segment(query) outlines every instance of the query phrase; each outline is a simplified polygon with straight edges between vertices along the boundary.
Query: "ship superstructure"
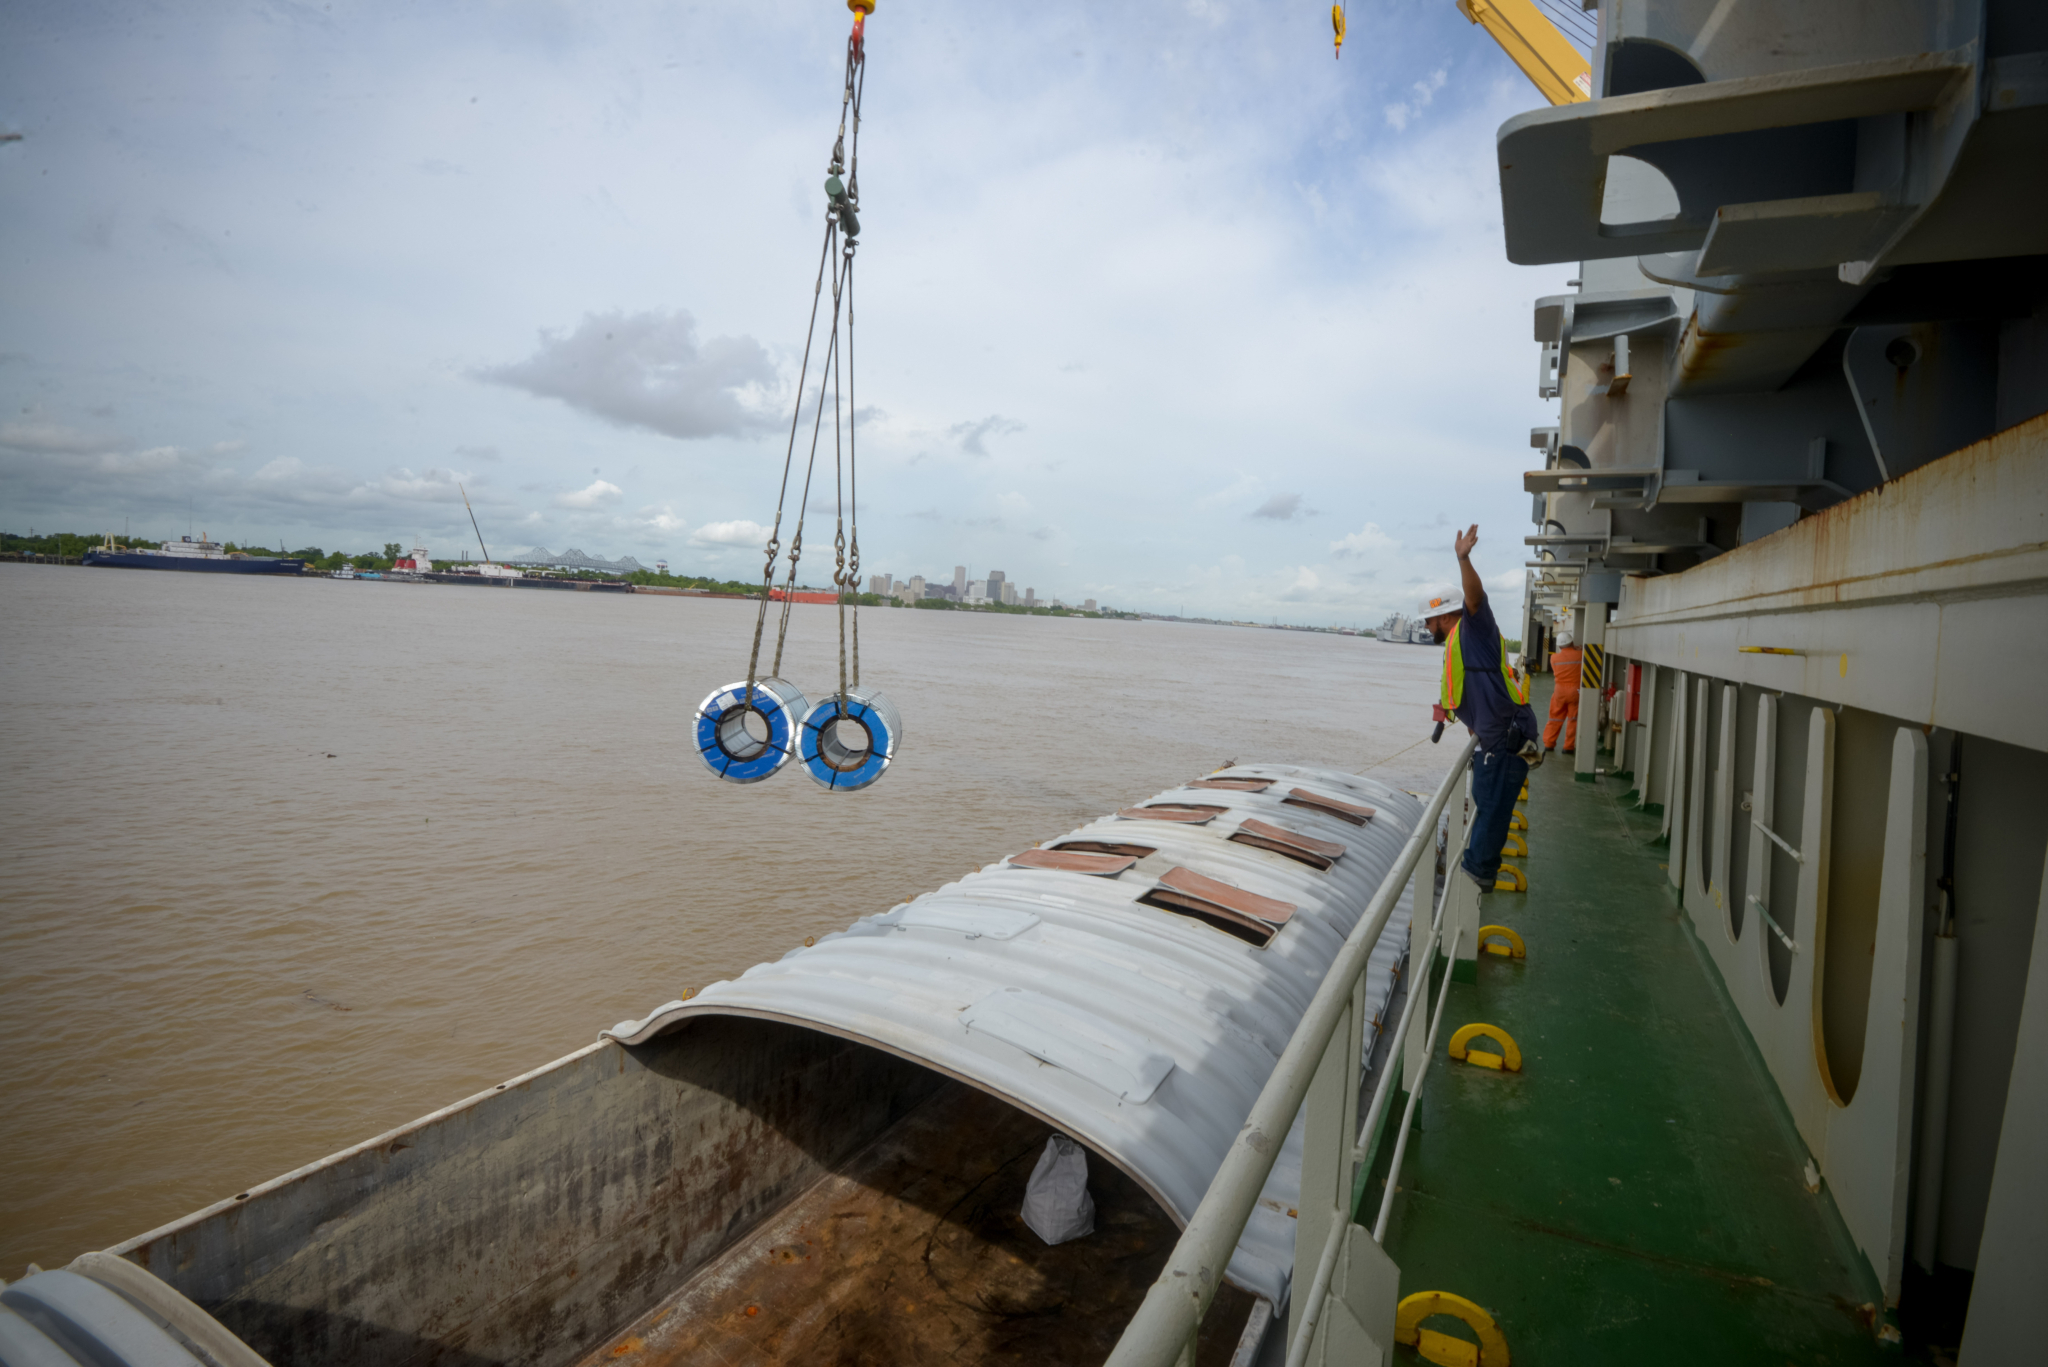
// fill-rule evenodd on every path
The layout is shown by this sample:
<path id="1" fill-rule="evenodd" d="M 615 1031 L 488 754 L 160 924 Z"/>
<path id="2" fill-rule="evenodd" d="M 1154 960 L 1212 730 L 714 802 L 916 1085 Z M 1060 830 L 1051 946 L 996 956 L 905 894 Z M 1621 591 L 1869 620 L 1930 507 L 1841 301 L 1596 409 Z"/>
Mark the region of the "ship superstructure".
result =
<path id="1" fill-rule="evenodd" d="M 2023 1361 L 2031 1289 L 2042 1285 L 2048 1085 L 2034 1062 L 2048 1046 L 2048 936 L 2038 935 L 2048 831 L 2048 718 L 2032 703 L 2048 643 L 2048 8 L 2020 2 L 1717 4 L 1704 0 L 1609 0 L 1599 7 L 1598 98 L 1512 118 L 1498 133 L 1507 256 L 1518 263 L 1580 263 L 1575 292 L 1534 302 L 1542 393 L 1559 401 L 1558 425 L 1530 434 L 1543 464 L 1523 477 L 1535 501 L 1525 637 L 1534 661 L 1562 623 L 1586 650 L 1582 716 L 1601 715 L 1606 754 L 1580 746 L 1577 777 L 1619 774 L 1669 842 L 1668 877 L 1783 1098 L 1813 1167 L 1892 1306 L 1969 1281 L 1965 1363 Z"/>

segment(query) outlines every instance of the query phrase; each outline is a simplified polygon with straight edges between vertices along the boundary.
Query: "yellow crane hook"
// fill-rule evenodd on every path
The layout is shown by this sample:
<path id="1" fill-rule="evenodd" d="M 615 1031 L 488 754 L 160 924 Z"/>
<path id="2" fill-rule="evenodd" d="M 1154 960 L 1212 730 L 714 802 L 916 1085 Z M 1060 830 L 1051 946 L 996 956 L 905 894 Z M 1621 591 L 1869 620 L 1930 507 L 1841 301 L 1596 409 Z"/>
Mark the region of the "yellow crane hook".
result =
<path id="1" fill-rule="evenodd" d="M 1334 33 L 1335 51 L 1332 59 L 1340 59 L 1342 44 L 1344 40 L 1346 28 L 1344 11 L 1341 6 L 1332 4 L 1331 17 Z"/>

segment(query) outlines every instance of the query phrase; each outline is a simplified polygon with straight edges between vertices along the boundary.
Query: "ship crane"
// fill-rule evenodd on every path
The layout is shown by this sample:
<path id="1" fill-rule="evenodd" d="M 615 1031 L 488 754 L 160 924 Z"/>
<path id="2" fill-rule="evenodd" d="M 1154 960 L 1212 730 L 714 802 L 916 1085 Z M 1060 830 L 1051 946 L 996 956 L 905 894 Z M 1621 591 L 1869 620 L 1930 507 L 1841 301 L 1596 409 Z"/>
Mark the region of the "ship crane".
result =
<path id="1" fill-rule="evenodd" d="M 1457 8 L 1474 24 L 1482 27 L 1553 106 L 1581 102 L 1590 99 L 1590 68 L 1587 60 L 1531 0 L 1456 0 Z M 1345 7 L 1334 4 L 1331 13 L 1336 53 L 1339 58 L 1346 33 Z"/>

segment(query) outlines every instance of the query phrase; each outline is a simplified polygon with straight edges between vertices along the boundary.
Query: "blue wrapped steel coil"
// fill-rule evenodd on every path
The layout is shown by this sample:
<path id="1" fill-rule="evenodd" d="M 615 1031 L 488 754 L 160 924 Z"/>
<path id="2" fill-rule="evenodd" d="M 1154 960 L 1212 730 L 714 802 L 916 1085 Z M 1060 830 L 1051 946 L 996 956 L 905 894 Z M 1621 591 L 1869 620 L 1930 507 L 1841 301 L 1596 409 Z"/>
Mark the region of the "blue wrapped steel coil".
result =
<path id="1" fill-rule="evenodd" d="M 807 699 L 794 685 L 782 679 L 764 679 L 754 685 L 751 705 L 747 704 L 748 687 L 744 680 L 717 689 L 702 702 L 696 713 L 696 739 L 702 759 L 715 775 L 730 782 L 749 783 L 769 778 L 796 756 L 798 728 L 810 709 Z M 750 732 L 746 723 L 751 715 L 764 735 Z"/>
<path id="2" fill-rule="evenodd" d="M 880 778 L 892 762 L 902 734 L 901 718 L 891 701 L 878 690 L 856 688 L 849 691 L 844 707 L 836 693 L 817 704 L 805 715 L 799 737 L 799 757 L 805 772 L 822 786 L 839 792 L 866 788 Z M 865 740 L 857 743 L 842 734 L 850 728 Z"/>

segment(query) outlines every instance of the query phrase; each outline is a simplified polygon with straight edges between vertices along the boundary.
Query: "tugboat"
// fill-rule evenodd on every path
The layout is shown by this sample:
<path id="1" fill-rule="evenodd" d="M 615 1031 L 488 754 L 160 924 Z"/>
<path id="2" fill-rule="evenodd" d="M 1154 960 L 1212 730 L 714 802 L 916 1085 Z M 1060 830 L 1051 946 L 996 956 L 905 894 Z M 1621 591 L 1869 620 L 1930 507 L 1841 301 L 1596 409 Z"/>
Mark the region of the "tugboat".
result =
<path id="1" fill-rule="evenodd" d="M 103 544 L 85 553 L 83 563 L 88 566 L 249 574 L 303 574 L 306 563 L 300 559 L 249 555 L 238 551 L 231 552 L 202 534 L 198 539 L 188 536 L 163 544 L 160 549 L 132 548 L 118 544 L 109 536 Z"/>

